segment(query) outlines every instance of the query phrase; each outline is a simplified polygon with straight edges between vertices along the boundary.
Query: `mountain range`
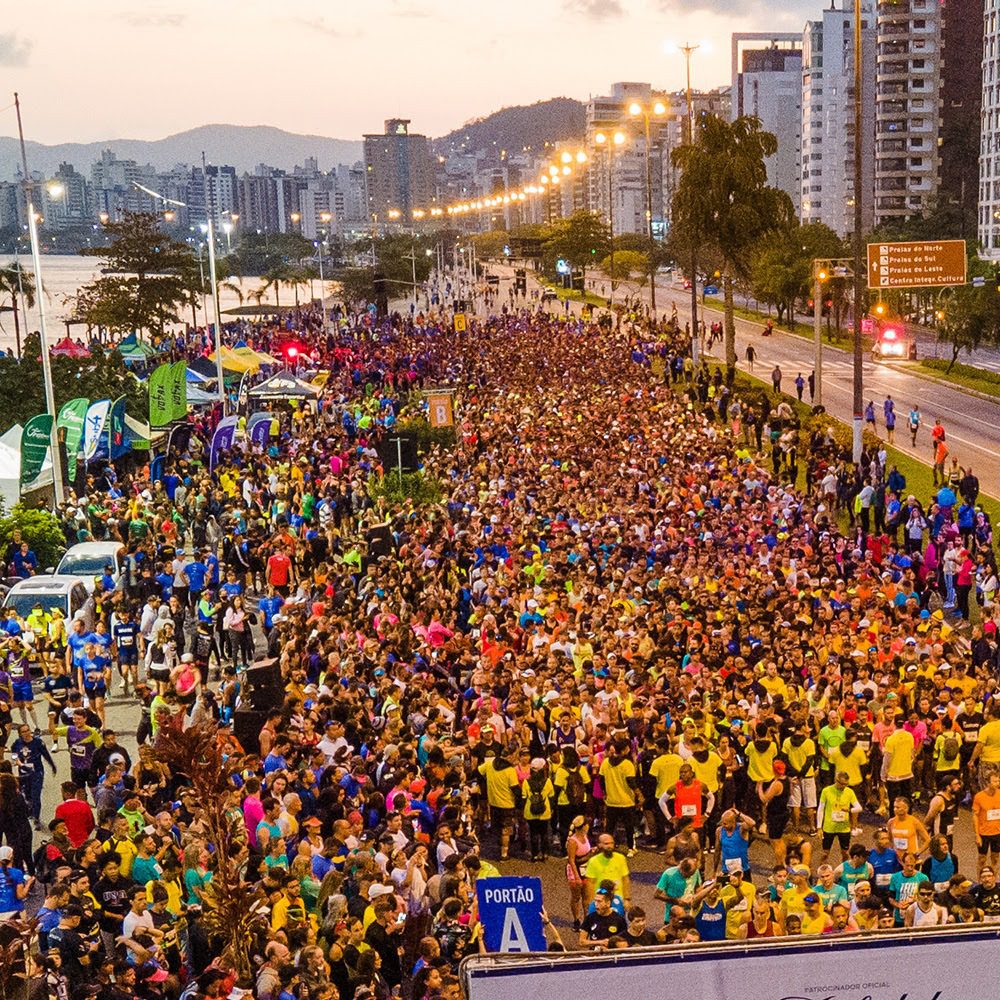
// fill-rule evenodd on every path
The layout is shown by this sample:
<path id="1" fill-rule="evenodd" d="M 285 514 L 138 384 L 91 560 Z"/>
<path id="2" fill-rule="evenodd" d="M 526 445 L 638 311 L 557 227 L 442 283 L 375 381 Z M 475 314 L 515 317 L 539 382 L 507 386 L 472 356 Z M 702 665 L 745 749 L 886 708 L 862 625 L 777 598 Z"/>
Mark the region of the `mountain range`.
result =
<path id="1" fill-rule="evenodd" d="M 46 144 L 28 141 L 26 147 L 29 169 L 50 178 L 64 161 L 89 177 L 90 165 L 100 159 L 103 149 L 111 149 L 120 159 L 130 159 L 165 172 L 178 164 L 198 164 L 204 151 L 208 163 L 233 165 L 238 172 L 251 171 L 261 163 L 289 170 L 313 156 L 324 171 L 340 163 L 352 164 L 363 157 L 362 141 L 294 133 L 270 126 L 244 126 L 211 123 L 156 140 L 114 139 L 89 143 Z M 585 131 L 584 105 L 577 100 L 561 97 L 526 106 L 512 106 L 472 121 L 432 142 L 436 152 L 444 155 L 452 151 L 487 149 L 499 155 L 501 148 L 517 152 L 526 146 L 539 149 L 547 141 L 563 141 L 582 137 Z M 14 178 L 21 161 L 19 145 L 15 137 L 0 136 L 0 180 Z"/>
<path id="2" fill-rule="evenodd" d="M 362 142 L 288 132 L 271 126 L 242 126 L 211 123 L 153 141 L 118 139 L 88 143 L 68 143 L 49 145 L 36 142 L 25 142 L 29 169 L 51 177 L 63 161 L 72 164 L 78 171 L 89 175 L 90 165 L 100 159 L 103 149 L 111 149 L 119 158 L 152 164 L 157 170 L 167 171 L 179 163 L 190 164 L 200 163 L 202 151 L 209 163 L 233 165 L 239 173 L 252 170 L 260 163 L 290 169 L 311 156 L 316 157 L 321 169 L 328 169 L 340 163 L 353 163 L 362 158 Z M 17 138 L 0 136 L 0 178 L 12 179 L 21 161 Z"/>

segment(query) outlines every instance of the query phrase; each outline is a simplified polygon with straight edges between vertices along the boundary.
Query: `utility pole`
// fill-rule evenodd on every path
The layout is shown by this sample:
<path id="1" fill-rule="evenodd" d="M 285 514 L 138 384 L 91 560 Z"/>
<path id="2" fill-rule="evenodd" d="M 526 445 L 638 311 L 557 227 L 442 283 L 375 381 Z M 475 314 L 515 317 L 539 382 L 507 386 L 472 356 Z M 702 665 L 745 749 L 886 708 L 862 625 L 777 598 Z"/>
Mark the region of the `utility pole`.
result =
<path id="1" fill-rule="evenodd" d="M 217 274 L 216 267 L 214 222 L 212 207 L 210 203 L 205 152 L 202 156 L 203 172 L 203 187 L 206 212 L 207 229 L 206 233 L 209 253 L 209 271 L 215 323 L 214 337 L 216 358 L 216 369 L 218 384 L 218 395 L 223 417 L 226 415 L 226 398 L 221 347 L 221 312 L 219 302 Z"/>
<path id="2" fill-rule="evenodd" d="M 42 369 L 47 412 L 51 417 L 50 446 L 53 476 L 53 490 L 55 505 L 60 505 L 64 500 L 61 457 L 58 444 L 57 412 L 55 402 L 45 316 L 45 296 L 43 286 L 38 242 L 37 221 L 33 200 L 33 184 L 28 170 L 19 99 L 16 91 L 14 97 L 22 162 L 24 191 L 26 202 L 31 253 L 36 289 L 36 300 L 39 316 L 39 329 Z"/>
<path id="3" fill-rule="evenodd" d="M 697 274 L 697 248 L 692 239 L 690 276 L 691 286 L 691 354 L 693 363 L 697 366 L 699 359 L 699 340 Z M 691 56 L 699 48 L 698 44 L 685 43 L 681 48 L 686 64 L 686 97 L 688 128 L 688 135 L 687 140 L 690 145 L 695 146 L 694 127 L 694 114 L 691 83 Z"/>

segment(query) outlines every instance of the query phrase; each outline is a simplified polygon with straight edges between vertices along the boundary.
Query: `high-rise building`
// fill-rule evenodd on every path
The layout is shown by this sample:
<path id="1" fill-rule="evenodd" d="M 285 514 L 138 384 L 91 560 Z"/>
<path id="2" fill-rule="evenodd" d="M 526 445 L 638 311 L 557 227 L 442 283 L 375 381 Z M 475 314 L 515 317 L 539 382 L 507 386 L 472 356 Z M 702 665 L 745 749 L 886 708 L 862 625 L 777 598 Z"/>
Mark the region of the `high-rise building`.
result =
<path id="1" fill-rule="evenodd" d="M 981 143 L 979 165 L 978 237 L 984 258 L 1000 261 L 1000 0 L 986 0 L 984 41 L 982 67 Z"/>
<path id="2" fill-rule="evenodd" d="M 778 150 L 766 161 L 768 184 L 786 192 L 798 212 L 801 185 L 799 158 L 801 141 L 802 57 L 802 33 L 733 33 L 732 38 L 732 119 L 748 114 L 759 119 L 764 130 L 777 136 Z"/>
<path id="3" fill-rule="evenodd" d="M 854 147 L 855 135 L 854 76 L 854 21 L 852 0 L 843 0 L 842 7 L 825 9 L 821 20 L 807 22 L 803 31 L 801 120 L 800 189 L 799 213 L 802 223 L 822 222 L 843 237 L 854 230 Z M 871 0 L 862 0 L 862 38 L 862 216 L 864 229 L 870 229 L 873 223 L 875 112 L 875 27 Z"/>
<path id="4" fill-rule="evenodd" d="M 239 220 L 240 228 L 246 231 L 279 232 L 278 185 L 274 173 L 270 168 L 258 167 L 254 174 L 245 173 L 240 177 L 238 187 Z"/>
<path id="5" fill-rule="evenodd" d="M 972 163 L 979 148 L 979 110 L 982 94 L 983 0 L 882 0 L 877 7 L 877 73 L 876 222 L 881 224 L 927 214 L 930 210 L 952 208 L 971 217 L 972 189 L 975 185 Z"/>
<path id="6" fill-rule="evenodd" d="M 388 219 L 390 212 L 398 212 L 401 221 L 409 222 L 415 209 L 427 209 L 435 199 L 434 177 L 430 151 L 427 137 L 409 132 L 409 119 L 390 119 L 385 122 L 383 134 L 367 134 L 363 137 L 368 211 L 369 217 L 376 216 L 381 220 Z"/>

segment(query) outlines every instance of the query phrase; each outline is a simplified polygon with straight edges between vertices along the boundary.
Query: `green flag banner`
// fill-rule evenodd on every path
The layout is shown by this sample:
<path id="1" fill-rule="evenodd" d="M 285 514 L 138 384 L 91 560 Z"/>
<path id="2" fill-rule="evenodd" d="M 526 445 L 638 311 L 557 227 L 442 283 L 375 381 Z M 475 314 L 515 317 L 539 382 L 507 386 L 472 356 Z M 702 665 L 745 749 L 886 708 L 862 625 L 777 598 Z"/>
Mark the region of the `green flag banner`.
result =
<path id="1" fill-rule="evenodd" d="M 184 420 L 187 416 L 187 381 L 186 377 L 187 365 L 185 359 L 174 363 L 171 367 L 170 391 L 171 415 L 172 420 Z"/>
<path id="2" fill-rule="evenodd" d="M 29 420 L 23 429 L 21 443 L 21 461 L 20 482 L 21 488 L 35 480 L 41 471 L 51 440 L 53 417 L 49 414 L 39 414 Z"/>
<path id="3" fill-rule="evenodd" d="M 151 428 L 159 428 L 168 425 L 172 420 L 170 389 L 170 384 L 172 365 L 167 362 L 157 367 L 151 374 L 149 380 L 149 419 Z"/>
<path id="4" fill-rule="evenodd" d="M 57 419 L 57 427 L 65 429 L 65 443 L 67 458 L 67 473 L 70 483 L 75 480 L 78 455 L 83 438 L 86 413 L 89 407 L 89 400 L 81 397 L 67 401 L 60 410 Z"/>

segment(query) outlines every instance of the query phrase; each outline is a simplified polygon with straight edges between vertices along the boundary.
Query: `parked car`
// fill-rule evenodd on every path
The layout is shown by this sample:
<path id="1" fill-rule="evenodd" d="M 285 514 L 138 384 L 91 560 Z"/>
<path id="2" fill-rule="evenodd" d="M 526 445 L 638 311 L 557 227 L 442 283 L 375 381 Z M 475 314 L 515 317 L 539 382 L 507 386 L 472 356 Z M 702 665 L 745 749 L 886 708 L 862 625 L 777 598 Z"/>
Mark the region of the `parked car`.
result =
<path id="1" fill-rule="evenodd" d="M 719 288 L 714 284 L 709 284 L 704 287 L 703 291 L 704 295 L 714 295 L 718 294 Z"/>
<path id="2" fill-rule="evenodd" d="M 105 567 L 109 565 L 113 568 L 112 576 L 116 583 L 120 577 L 125 548 L 118 542 L 85 542 L 74 545 L 65 553 L 55 570 L 56 575 L 76 577 L 83 581 L 89 592 L 93 591 L 95 578 L 103 576 Z"/>
<path id="3" fill-rule="evenodd" d="M 75 615 L 87 601 L 89 595 L 83 580 L 75 576 L 39 575 L 31 578 L 21 580 L 12 586 L 3 598 L 3 607 L 15 609 L 19 617 L 23 619 L 28 616 L 36 604 L 40 604 L 47 613 L 58 606 L 64 614 L 67 622 L 71 621 Z"/>

